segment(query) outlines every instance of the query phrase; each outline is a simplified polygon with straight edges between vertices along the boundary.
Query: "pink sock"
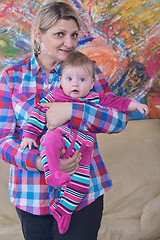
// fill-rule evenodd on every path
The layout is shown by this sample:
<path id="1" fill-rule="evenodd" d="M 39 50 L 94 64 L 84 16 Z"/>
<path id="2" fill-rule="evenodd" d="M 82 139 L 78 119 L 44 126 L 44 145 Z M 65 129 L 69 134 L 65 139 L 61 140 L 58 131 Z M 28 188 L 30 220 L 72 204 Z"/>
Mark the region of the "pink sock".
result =
<path id="1" fill-rule="evenodd" d="M 53 206 L 51 206 L 52 214 L 55 219 L 56 219 L 58 226 L 59 232 L 62 234 L 66 233 L 69 227 L 71 218 L 71 214 L 66 213 L 62 212 L 61 208 L 58 205 L 55 209 Z"/>
<path id="2" fill-rule="evenodd" d="M 45 175 L 45 179 L 47 184 L 52 186 L 55 187 L 59 187 L 70 181 L 71 179 L 70 175 L 66 173 L 62 173 L 61 171 L 55 171 L 53 176 L 52 174 L 51 176 L 51 174 L 46 177 Z"/>

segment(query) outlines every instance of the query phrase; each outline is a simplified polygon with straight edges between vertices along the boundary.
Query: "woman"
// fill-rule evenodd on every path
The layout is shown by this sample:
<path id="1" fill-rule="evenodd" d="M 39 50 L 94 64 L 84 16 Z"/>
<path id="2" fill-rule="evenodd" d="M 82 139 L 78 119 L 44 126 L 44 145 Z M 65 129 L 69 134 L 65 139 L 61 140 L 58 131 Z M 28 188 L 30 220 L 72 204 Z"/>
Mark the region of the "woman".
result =
<path id="1" fill-rule="evenodd" d="M 67 240 L 96 240 L 102 217 L 103 203 L 103 195 L 112 185 L 110 178 L 99 153 L 97 144 L 95 144 L 91 164 L 91 181 L 89 191 L 72 217 L 68 231 L 64 235 L 59 234 L 55 219 L 52 217 L 50 209 L 50 195 L 55 199 L 58 199 L 60 190 L 46 185 L 41 161 L 38 149 L 27 149 L 21 150 L 19 146 L 22 136 L 23 129 L 35 104 L 49 91 L 59 85 L 59 77 L 61 64 L 66 58 L 77 46 L 80 27 L 79 19 L 73 9 L 66 3 L 58 2 L 44 5 L 37 14 L 32 29 L 32 45 L 34 53 L 32 57 L 24 61 L 19 65 L 13 66 L 3 72 L 1 77 L 0 86 L 0 109 L 0 155 L 2 160 L 11 164 L 9 186 L 10 198 L 15 206 L 21 222 L 25 240 L 56 240 L 60 239 Z M 44 106 L 49 108 L 47 115 L 48 129 L 53 129 L 69 121 L 70 126 L 80 130 L 90 131 L 96 133 L 101 132 L 105 132 L 109 133 L 122 131 L 126 125 L 126 115 L 115 110 L 97 105 L 82 103 L 52 103 Z M 61 171 L 73 174 L 76 170 L 81 157 L 78 151 L 72 157 L 61 161 Z M 96 67 L 95 75 L 96 75 L 94 90 L 106 93 L 109 89 L 100 70 Z M 107 121 L 101 121 L 102 115 Z"/>

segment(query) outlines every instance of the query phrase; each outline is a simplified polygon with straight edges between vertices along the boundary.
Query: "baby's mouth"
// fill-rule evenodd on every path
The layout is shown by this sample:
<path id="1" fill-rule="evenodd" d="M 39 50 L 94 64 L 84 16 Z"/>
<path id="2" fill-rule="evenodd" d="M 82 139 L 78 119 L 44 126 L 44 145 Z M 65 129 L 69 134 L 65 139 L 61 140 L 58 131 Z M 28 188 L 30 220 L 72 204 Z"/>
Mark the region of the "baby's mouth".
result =
<path id="1" fill-rule="evenodd" d="M 74 93 L 78 93 L 79 91 L 75 89 L 71 91 Z"/>

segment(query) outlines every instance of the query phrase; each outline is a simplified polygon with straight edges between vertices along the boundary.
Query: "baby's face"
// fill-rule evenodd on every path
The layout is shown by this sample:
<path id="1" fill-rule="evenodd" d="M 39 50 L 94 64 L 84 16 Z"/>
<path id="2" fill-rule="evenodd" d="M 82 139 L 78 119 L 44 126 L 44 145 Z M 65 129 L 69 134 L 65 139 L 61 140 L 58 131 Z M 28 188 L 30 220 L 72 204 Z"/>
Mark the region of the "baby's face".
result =
<path id="1" fill-rule="evenodd" d="M 62 75 L 60 78 L 60 83 L 63 90 L 65 94 L 66 95 L 73 98 L 80 98 L 87 96 L 92 88 L 93 88 L 94 83 L 94 79 L 92 74 L 92 70 L 91 72 L 88 66 L 88 68 L 84 66 L 69 66 L 69 65 L 63 69 Z"/>

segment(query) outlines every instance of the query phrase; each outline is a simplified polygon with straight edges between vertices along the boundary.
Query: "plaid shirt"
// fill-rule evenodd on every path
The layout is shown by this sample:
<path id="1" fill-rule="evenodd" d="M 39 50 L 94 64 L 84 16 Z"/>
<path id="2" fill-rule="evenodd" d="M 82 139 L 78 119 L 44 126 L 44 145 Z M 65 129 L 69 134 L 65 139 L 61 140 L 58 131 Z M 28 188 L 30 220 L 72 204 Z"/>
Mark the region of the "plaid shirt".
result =
<path id="1" fill-rule="evenodd" d="M 30 150 L 27 148 L 21 151 L 19 144 L 22 138 L 22 132 L 33 109 L 34 105 L 44 97 L 48 91 L 53 89 L 57 86 L 59 86 L 59 79 L 61 64 L 51 71 L 48 80 L 43 69 L 38 64 L 34 55 L 31 58 L 24 60 L 21 64 L 10 67 L 3 72 L 0 79 L 0 158 L 4 161 L 11 164 L 9 180 L 9 190 L 11 202 L 17 207 L 32 214 L 41 215 L 51 214 L 49 205 L 50 197 L 59 198 L 60 189 L 49 186 L 45 183 L 44 173 L 40 172 L 36 169 L 36 156 L 40 153 L 35 149 Z M 72 105 L 72 116 L 69 125 L 74 128 L 84 131 L 90 131 L 96 133 L 114 133 L 122 131 L 125 127 L 127 122 L 127 115 L 111 108 L 102 107 L 102 106 L 84 103 L 78 103 L 74 102 Z M 93 157 L 91 160 L 91 182 L 89 192 L 78 207 L 80 209 L 86 206 L 111 188 L 112 183 L 101 157 L 96 143 L 94 147 Z M 96 67 L 94 91 L 105 93 L 110 91 L 110 90 L 100 70 Z"/>

